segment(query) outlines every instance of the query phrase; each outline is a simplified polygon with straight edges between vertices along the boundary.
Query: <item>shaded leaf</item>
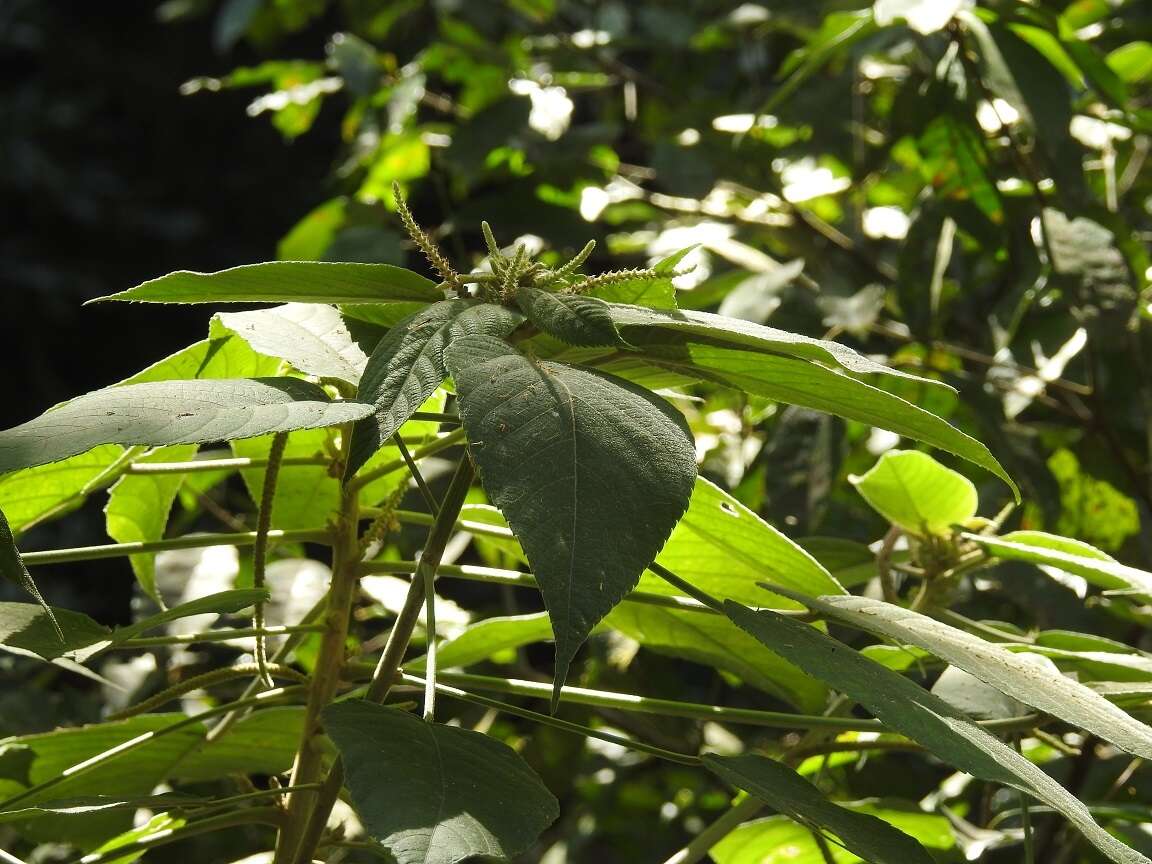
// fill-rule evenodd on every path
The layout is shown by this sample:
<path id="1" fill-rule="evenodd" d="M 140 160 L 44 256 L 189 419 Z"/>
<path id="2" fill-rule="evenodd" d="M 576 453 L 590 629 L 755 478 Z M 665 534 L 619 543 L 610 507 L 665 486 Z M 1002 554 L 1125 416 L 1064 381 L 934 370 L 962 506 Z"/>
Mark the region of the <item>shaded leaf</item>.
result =
<path id="1" fill-rule="evenodd" d="M 202 381 L 169 381 L 113 387 L 84 395 L 17 427 L 0 432 L 0 472 L 35 466 L 67 458 L 105 443 L 157 446 L 185 443 L 205 443 L 289 430 L 341 424 L 359 419 L 371 413 L 371 406 L 363 403 L 331 401 L 320 387 L 294 378 L 255 378 Z"/>
<path id="2" fill-rule="evenodd" d="M 522 545 L 540 585 L 556 637 L 556 692 L 557 696 L 575 652 L 598 621 L 633 589 L 687 507 L 697 469 L 691 435 L 680 413 L 654 394 L 611 376 L 544 361 L 532 362 L 506 343 L 488 336 L 457 339 L 445 353 L 458 389 L 461 419 L 468 434 L 469 448 L 489 498 L 502 512 Z M 605 481 L 613 484 L 612 495 L 601 494 Z"/>
<path id="3" fill-rule="evenodd" d="M 1117 864 L 1149 864 L 1149 859 L 1117 840 L 1096 822 L 1086 806 L 1032 762 L 964 717 L 960 712 L 905 677 L 864 658 L 849 647 L 804 624 L 791 621 L 768 610 L 755 612 L 728 600 L 724 608 L 733 621 L 779 655 L 861 703 L 884 724 L 925 746 L 948 764 L 984 780 L 1011 786 L 1037 798 L 1063 814 L 1096 848 Z"/>
<path id="4" fill-rule="evenodd" d="M 723 779 L 766 802 L 775 809 L 801 823 L 830 831 L 837 836 L 847 849 L 876 864 L 932 864 L 933 859 L 915 839 L 874 816 L 850 810 L 828 800 L 818 788 L 784 764 L 760 755 L 719 756 L 710 754 L 703 757 L 704 766 Z"/>
<path id="5" fill-rule="evenodd" d="M 174 303 L 218 303 L 239 302 L 382 303 L 400 301 L 434 302 L 443 296 L 435 283 L 415 273 L 393 265 L 297 261 L 293 262 L 270 262 L 240 266 L 211 273 L 179 271 L 145 282 L 131 289 L 97 299 L 143 302 Z"/>
<path id="6" fill-rule="evenodd" d="M 15 544 L 13 536 L 4 513 L 0 510 L 0 578 L 19 587 L 32 596 L 54 628 L 59 641 L 63 643 L 66 639 L 52 610 L 45 601 L 30 574 Z"/>
<path id="7" fill-rule="evenodd" d="M 362 702 L 342 702 L 324 710 L 324 725 L 344 759 L 348 789 L 366 829 L 390 851 L 400 864 L 455 864 L 478 854 L 507 860 L 527 849 L 559 813 L 557 802 L 525 762 L 506 745 L 474 731 L 425 722 L 403 711 Z M 384 775 L 404 776 L 404 784 L 380 782 Z"/>
<path id="8" fill-rule="evenodd" d="M 517 304 L 530 322 L 544 332 L 568 344 L 586 346 L 616 345 L 625 344 L 614 323 L 608 305 L 600 299 L 572 294 L 552 293 L 521 285 L 516 292 Z"/>
<path id="9" fill-rule="evenodd" d="M 98 643 L 111 641 L 111 632 L 86 615 L 63 608 L 52 609 L 52 617 L 43 606 L 27 603 L 1 602 L 0 607 L 0 644 L 30 651 L 47 660 L 51 660 L 69 653 Z"/>

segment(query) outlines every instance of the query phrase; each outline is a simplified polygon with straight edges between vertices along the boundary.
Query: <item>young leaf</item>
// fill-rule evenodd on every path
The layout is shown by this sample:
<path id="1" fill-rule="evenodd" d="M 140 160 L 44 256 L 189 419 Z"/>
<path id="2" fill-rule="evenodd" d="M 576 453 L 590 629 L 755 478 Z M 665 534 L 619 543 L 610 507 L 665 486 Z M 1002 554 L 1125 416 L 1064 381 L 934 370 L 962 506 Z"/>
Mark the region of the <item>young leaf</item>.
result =
<path id="1" fill-rule="evenodd" d="M 609 376 L 544 361 L 532 362 L 505 342 L 489 337 L 462 337 L 444 352 L 459 393 L 461 417 L 484 488 L 520 541 L 538 579 L 556 636 L 556 698 L 575 652 L 597 622 L 634 588 L 645 567 L 652 561 L 687 507 L 697 470 L 692 438 L 680 413 L 647 390 Z"/>
<path id="2" fill-rule="evenodd" d="M 697 247 L 691 246 L 671 254 L 654 265 L 652 269 L 661 274 L 668 274 L 665 278 L 653 279 L 635 278 L 593 287 L 586 295 L 612 303 L 634 304 L 639 306 L 675 310 L 677 305 L 676 289 L 673 283 L 673 275 L 682 259 Z"/>
<path id="3" fill-rule="evenodd" d="M 1087 543 L 1037 531 L 1016 531 L 997 537 L 973 534 L 963 534 L 965 539 L 978 543 L 995 558 L 1024 561 L 1035 564 L 1055 567 L 1080 576 L 1090 583 L 1104 589 L 1129 591 L 1142 596 L 1152 597 L 1152 573 L 1121 563 Z"/>
<path id="4" fill-rule="evenodd" d="M 893 450 L 884 453 L 872 469 L 862 475 L 851 475 L 849 480 L 870 505 L 891 523 L 914 535 L 950 535 L 954 524 L 963 524 L 977 514 L 978 498 L 976 488 L 966 477 L 942 465 L 930 456 L 922 452 Z"/>
<path id="5" fill-rule="evenodd" d="M 163 446 L 184 443 L 205 443 L 296 429 L 335 425 L 360 419 L 371 413 L 372 406 L 364 403 L 331 401 L 320 387 L 298 379 L 282 378 L 171 381 L 111 387 L 82 396 L 19 426 L 0 432 L 0 473 L 61 460 L 103 444 Z"/>
<path id="6" fill-rule="evenodd" d="M 179 474 L 138 475 L 129 474 L 121 477 L 110 490 L 105 512 L 107 534 L 120 543 L 157 540 L 163 536 L 171 509 L 184 478 Z M 130 556 L 130 564 L 142 589 L 150 596 L 158 600 L 155 579 L 155 556 L 150 554 Z M 190 460 L 199 448 L 193 444 L 158 448 L 138 461 L 144 463 L 151 461 L 174 462 Z"/>
<path id="7" fill-rule="evenodd" d="M 0 578 L 19 586 L 34 598 L 52 624 L 61 643 L 65 642 L 65 637 L 51 609 L 47 604 L 29 573 L 15 544 L 13 536 L 4 513 L 0 510 Z"/>
<path id="8" fill-rule="evenodd" d="M 875 864 L 931 864 L 934 860 L 916 840 L 885 822 L 873 816 L 847 809 L 830 801 L 809 781 L 784 764 L 760 755 L 748 754 L 727 757 L 708 754 L 703 757 L 704 765 L 719 777 L 761 799 L 780 812 L 805 825 L 828 830 L 838 837 L 846 849 Z"/>
<path id="9" fill-rule="evenodd" d="M 887 726 L 920 743 L 950 765 L 982 779 L 1016 788 L 1051 806 L 1066 817 L 1094 846 L 1116 864 L 1152 864 L 1151 860 L 1119 841 L 1096 823 L 1087 807 L 1037 766 L 962 715 L 958 711 L 907 678 L 865 658 L 852 649 L 812 627 L 786 619 L 768 610 L 755 612 L 728 600 L 724 607 L 730 619 L 776 653 L 862 704 Z"/>
<path id="10" fill-rule="evenodd" d="M 384 845 L 400 864 L 453 864 L 478 855 L 508 860 L 525 851 L 560 812 L 556 800 L 523 760 L 507 746 L 478 732 L 425 722 L 405 712 L 364 702 L 341 702 L 324 710 L 325 727 L 343 758 L 352 799 L 367 831 Z M 382 782 L 385 775 L 403 778 L 403 782 Z"/>
<path id="11" fill-rule="evenodd" d="M 524 319 L 519 313 L 498 305 L 460 299 L 443 301 L 426 308 L 395 325 L 376 347 L 368 361 L 359 385 L 358 399 L 376 404 L 375 414 L 355 426 L 346 476 L 351 476 L 382 446 L 437 388 L 445 377 L 444 349 L 453 338 L 470 334 L 507 335 Z"/>
<path id="12" fill-rule="evenodd" d="M 1017 700 L 1090 732 L 1132 754 L 1152 759 L 1152 728 L 1136 720 L 1088 688 L 1060 673 L 1052 664 L 1024 654 L 1018 654 L 914 611 L 881 601 L 855 596 L 808 598 L 806 604 L 850 626 L 922 648 Z"/>
<path id="13" fill-rule="evenodd" d="M 321 303 L 379 303 L 403 301 L 433 302 L 442 298 L 442 293 L 433 282 L 415 273 L 393 265 L 319 262 L 268 262 L 241 266 L 210 273 L 179 271 L 145 282 L 131 289 L 96 299 L 100 301 L 112 300 L 165 303 L 292 302 Z"/>
<path id="14" fill-rule="evenodd" d="M 110 631 L 86 615 L 63 608 L 52 609 L 50 614 L 46 608 L 37 604 L 4 602 L 0 606 L 0 644 L 33 652 L 46 660 L 51 660 L 77 650 L 112 639 Z"/>
<path id="15" fill-rule="evenodd" d="M 283 359 L 302 373 L 323 378 L 333 378 L 353 384 L 358 382 L 367 360 L 361 348 L 352 338 L 339 312 L 331 306 L 312 303 L 290 303 L 281 306 L 255 311 L 218 314 L 219 321 L 261 354 Z"/>
<path id="16" fill-rule="evenodd" d="M 520 286 L 516 293 L 516 302 L 530 322 L 542 331 L 568 344 L 582 346 L 626 345 L 616 328 L 607 304 L 599 299 L 572 294 L 561 294 L 551 293 L 526 286 Z"/>

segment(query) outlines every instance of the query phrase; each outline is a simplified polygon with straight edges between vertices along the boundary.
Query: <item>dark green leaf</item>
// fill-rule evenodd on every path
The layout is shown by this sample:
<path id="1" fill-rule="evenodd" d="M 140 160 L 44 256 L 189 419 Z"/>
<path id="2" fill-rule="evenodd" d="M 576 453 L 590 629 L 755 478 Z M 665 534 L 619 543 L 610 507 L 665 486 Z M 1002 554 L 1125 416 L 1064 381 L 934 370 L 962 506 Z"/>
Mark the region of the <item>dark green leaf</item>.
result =
<path id="1" fill-rule="evenodd" d="M 517 303 L 530 322 L 542 331 L 568 344 L 582 346 L 601 346 L 626 344 L 617 330 L 608 305 L 600 299 L 573 294 L 551 293 L 522 285 L 516 292 Z"/>
<path id="2" fill-rule="evenodd" d="M 45 615 L 54 627 L 60 643 L 65 643 L 65 637 L 51 609 L 47 604 L 29 573 L 17 548 L 5 515 L 0 510 L 0 578 L 18 586 L 31 595 L 37 602 Z"/>
<path id="3" fill-rule="evenodd" d="M 111 632 L 86 615 L 63 608 L 51 609 L 54 619 L 44 607 L 37 604 L 0 602 L 0 644 L 30 651 L 47 660 L 51 660 L 69 653 L 98 643 L 110 641 Z"/>
<path id="4" fill-rule="evenodd" d="M 726 757 L 708 754 L 703 757 L 705 766 L 728 782 L 763 800 L 775 809 L 806 825 L 831 831 L 847 849 L 876 864 L 932 864 L 933 859 L 916 840 L 874 816 L 849 810 L 830 801 L 812 784 L 786 765 L 763 756 L 752 754 Z"/>
<path id="5" fill-rule="evenodd" d="M 507 860 L 525 851 L 559 814 L 557 802 L 525 762 L 507 746 L 478 732 L 428 723 L 402 711 L 363 702 L 344 702 L 328 707 L 323 714 L 326 728 L 343 757 L 349 789 L 356 809 L 369 833 L 380 841 L 401 864 L 453 864 L 481 854 Z M 389 777 L 404 777 L 402 784 L 385 779 Z"/>
<path id="6" fill-rule="evenodd" d="M 503 306 L 464 299 L 443 301 L 420 311 L 396 324 L 378 344 L 368 361 L 359 385 L 358 399 L 375 404 L 375 414 L 355 426 L 346 476 L 351 476 L 382 446 L 437 388 L 445 377 L 444 350 L 452 339 L 472 334 L 507 335 L 524 319 L 520 314 Z"/>
<path id="7" fill-rule="evenodd" d="M 888 727 L 918 742 L 955 767 L 979 778 L 1021 790 L 1061 812 L 1094 845 L 1116 864 L 1152 864 L 1149 859 L 1119 841 L 1097 824 L 1086 806 L 1032 762 L 964 717 L 959 711 L 906 678 L 865 658 L 844 644 L 807 625 L 791 621 L 768 610 L 755 612 L 730 601 L 725 603 L 726 612 L 735 623 L 785 659 L 861 703 Z"/>
<path id="8" fill-rule="evenodd" d="M 320 262 L 267 262 L 241 266 L 210 273 L 179 271 L 145 282 L 131 289 L 97 299 L 165 303 L 289 302 L 340 303 L 380 303 L 400 301 L 434 302 L 444 296 L 435 283 L 415 273 L 393 265 Z"/>
<path id="9" fill-rule="evenodd" d="M 484 487 L 519 539 L 538 579 L 556 636 L 556 695 L 575 653 L 595 624 L 627 594 L 659 551 L 687 507 L 697 470 L 692 439 L 681 415 L 661 399 L 639 387 L 613 377 L 545 361 L 533 362 L 499 339 L 471 336 L 452 343 L 445 356 L 457 386 L 461 416 Z"/>
<path id="10" fill-rule="evenodd" d="M 370 414 L 373 406 L 357 402 L 330 401 L 322 388 L 301 380 L 288 378 L 252 378 L 155 382 L 113 387 L 82 396 L 17 427 L 0 432 L 0 473 L 66 459 L 102 444 L 161 446 L 184 443 L 203 443 L 255 436 L 279 431 L 335 425 L 358 420 Z"/>

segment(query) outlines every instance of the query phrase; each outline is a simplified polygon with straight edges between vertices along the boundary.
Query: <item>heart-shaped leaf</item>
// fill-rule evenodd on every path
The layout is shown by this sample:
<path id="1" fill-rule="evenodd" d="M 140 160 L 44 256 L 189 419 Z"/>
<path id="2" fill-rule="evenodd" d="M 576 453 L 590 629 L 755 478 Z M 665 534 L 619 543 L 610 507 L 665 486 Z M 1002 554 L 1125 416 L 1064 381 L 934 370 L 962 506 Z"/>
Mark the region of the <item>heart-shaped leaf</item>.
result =
<path id="1" fill-rule="evenodd" d="M 452 864 L 479 855 L 507 860 L 525 851 L 560 812 L 556 800 L 520 756 L 504 744 L 478 732 L 425 722 L 403 711 L 365 702 L 342 702 L 323 711 L 326 729 L 344 759 L 346 782 L 366 830 L 389 850 L 400 864 Z"/>
<path id="2" fill-rule="evenodd" d="M 555 702 L 573 656 L 594 626 L 635 586 L 645 567 L 652 561 L 687 508 L 696 474 L 693 442 L 682 416 L 662 399 L 634 384 L 599 373 L 527 358 L 505 342 L 489 337 L 466 337 L 450 344 L 445 359 L 457 385 L 461 416 L 484 487 L 520 541 L 540 585 L 556 638 Z"/>

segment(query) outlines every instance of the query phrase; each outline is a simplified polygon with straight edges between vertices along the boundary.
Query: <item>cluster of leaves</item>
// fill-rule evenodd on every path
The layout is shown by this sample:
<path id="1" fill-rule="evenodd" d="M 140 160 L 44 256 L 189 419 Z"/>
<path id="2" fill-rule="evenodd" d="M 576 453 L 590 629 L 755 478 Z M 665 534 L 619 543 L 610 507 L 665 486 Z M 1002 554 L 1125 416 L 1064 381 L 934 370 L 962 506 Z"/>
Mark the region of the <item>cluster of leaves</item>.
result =
<path id="1" fill-rule="evenodd" d="M 229 2 L 216 13 L 218 43 L 275 51 L 283 35 L 344 21 L 322 61 L 274 60 L 185 88 L 274 86 L 249 108 L 297 138 L 346 97 L 339 196 L 320 204 L 282 240 L 279 261 L 208 274 L 174 273 L 115 296 L 128 302 L 285 304 L 215 316 L 208 338 L 109 389 L 78 398 L 0 437 L 1 505 L 16 537 L 108 488 L 108 546 L 18 554 L 4 542 L 4 574 L 27 587 L 38 566 L 105 556 L 127 556 L 141 588 L 162 610 L 114 631 L 72 611 L 3 603 L 3 648 L 53 662 L 58 674 L 110 676 L 122 651 L 159 657 L 166 679 L 141 682 L 125 718 L 0 742 L 0 814 L 26 845 L 63 840 L 98 861 L 123 861 L 170 842 L 203 860 L 233 861 L 270 844 L 264 825 L 278 829 L 277 862 L 303 860 L 317 843 L 324 855 L 454 862 L 473 855 L 640 860 L 681 851 L 675 859 L 913 862 L 937 860 L 1147 861 L 1150 797 L 1136 768 L 1152 751 L 1146 716 L 1152 666 L 1143 652 L 1152 574 L 1116 560 L 1138 560 L 1150 506 L 1147 209 L 1149 47 L 1135 3 L 885 2 L 859 10 L 719 4 L 398 4 Z M 252 501 L 224 534 L 188 535 L 238 471 Z M 215 588 L 165 598 L 173 551 L 184 547 Z M 899 440 L 935 447 L 989 470 L 983 488 Z M 174 629 L 191 614 L 233 614 L 255 604 L 253 626 Z M 221 578 L 204 548 L 254 550 Z M 395 183 L 409 184 L 432 229 L 418 227 Z M 426 599 L 425 655 L 405 650 Z M 327 816 L 343 782 L 358 815 Z M 425 717 L 485 729 L 487 736 L 406 713 L 423 689 Z M 432 526 L 419 558 L 405 526 Z M 422 252 L 435 281 L 400 267 Z M 864 353 L 798 333 L 849 336 Z M 1024 489 L 1021 513 L 993 474 Z M 481 215 L 518 240 L 502 249 Z M 538 586 L 540 606 L 508 586 Z M 551 717 L 523 704 L 549 698 Z M 318 566 L 322 591 L 302 589 Z M 229 440 L 231 454 L 196 451 Z M 732 786 L 750 794 L 727 810 Z M 384 650 L 375 670 L 357 658 Z"/>

